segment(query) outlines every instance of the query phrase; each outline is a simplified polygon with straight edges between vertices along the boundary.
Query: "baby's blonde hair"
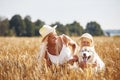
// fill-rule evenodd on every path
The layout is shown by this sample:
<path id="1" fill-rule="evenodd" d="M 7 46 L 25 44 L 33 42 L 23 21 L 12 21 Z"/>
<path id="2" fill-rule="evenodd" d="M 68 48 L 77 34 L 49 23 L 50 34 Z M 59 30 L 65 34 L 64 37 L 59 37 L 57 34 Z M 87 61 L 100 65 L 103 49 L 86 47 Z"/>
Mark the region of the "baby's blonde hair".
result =
<path id="1" fill-rule="evenodd" d="M 90 44 L 91 47 L 94 47 L 94 43 L 92 35 L 88 33 L 86 33 L 82 34 L 82 35 L 78 41 L 79 42 L 77 42 L 80 47 L 82 46 L 81 43 L 82 39 L 87 39 L 91 41 Z"/>

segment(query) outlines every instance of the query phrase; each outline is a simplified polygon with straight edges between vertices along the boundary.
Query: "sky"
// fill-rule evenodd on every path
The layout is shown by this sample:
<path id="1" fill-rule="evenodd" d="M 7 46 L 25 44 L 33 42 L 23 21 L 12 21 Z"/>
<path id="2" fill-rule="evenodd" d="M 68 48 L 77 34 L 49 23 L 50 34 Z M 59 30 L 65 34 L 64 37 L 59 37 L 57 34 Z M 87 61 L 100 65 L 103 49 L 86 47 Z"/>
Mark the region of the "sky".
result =
<path id="1" fill-rule="evenodd" d="M 83 26 L 84 29 L 88 22 L 95 21 L 102 26 L 100 27 L 105 30 L 109 29 L 113 29 L 120 30 L 120 0 L 0 0 L 0 16 L 5 17 L 9 19 L 11 19 L 14 15 L 19 14 L 24 20 L 24 17 L 28 15 L 31 17 L 32 21 L 37 21 L 35 20 L 39 19 L 43 21 L 48 25 L 53 24 L 56 22 L 60 22 L 60 23 L 65 25 L 66 24 L 73 23 L 71 22 L 75 21 L 79 22 L 81 26 Z"/>

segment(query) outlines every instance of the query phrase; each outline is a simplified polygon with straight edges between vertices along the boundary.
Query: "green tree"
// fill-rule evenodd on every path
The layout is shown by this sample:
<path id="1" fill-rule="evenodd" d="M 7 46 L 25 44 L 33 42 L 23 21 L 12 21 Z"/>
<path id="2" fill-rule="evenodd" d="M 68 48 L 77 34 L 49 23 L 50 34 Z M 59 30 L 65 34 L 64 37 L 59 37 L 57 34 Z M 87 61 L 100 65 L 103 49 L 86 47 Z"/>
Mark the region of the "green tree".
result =
<path id="1" fill-rule="evenodd" d="M 9 31 L 9 20 L 5 18 L 5 19 L 1 17 L 0 18 L 0 36 L 7 36 Z"/>
<path id="2" fill-rule="evenodd" d="M 11 18 L 10 23 L 10 29 L 15 29 L 16 35 L 19 36 L 23 36 L 25 32 L 25 26 L 24 22 L 21 17 L 20 15 L 15 15 Z"/>
<path id="3" fill-rule="evenodd" d="M 85 32 L 87 32 L 94 36 L 99 36 L 104 35 L 103 31 L 100 26 L 97 22 L 90 22 L 89 24 L 88 22 L 85 30 Z"/>
<path id="4" fill-rule="evenodd" d="M 34 26 L 31 20 L 31 17 L 30 16 L 26 16 L 24 20 L 26 27 L 25 31 L 26 29 L 25 36 L 34 36 Z"/>
<path id="5" fill-rule="evenodd" d="M 66 26 L 68 30 L 69 32 L 70 37 L 71 36 L 79 36 L 83 34 L 84 30 L 82 26 L 76 21 L 72 22 L 74 23 L 68 24 Z"/>
<path id="6" fill-rule="evenodd" d="M 45 23 L 42 21 L 38 19 L 35 23 L 34 21 L 35 29 L 35 36 L 39 36 L 40 34 L 39 35 L 39 30 Z"/>
<path id="7" fill-rule="evenodd" d="M 64 34 L 66 34 L 66 27 L 62 24 L 60 22 L 56 22 L 56 23 L 50 25 L 53 26 L 57 25 L 57 29 L 56 27 L 57 32 L 59 35 Z"/>

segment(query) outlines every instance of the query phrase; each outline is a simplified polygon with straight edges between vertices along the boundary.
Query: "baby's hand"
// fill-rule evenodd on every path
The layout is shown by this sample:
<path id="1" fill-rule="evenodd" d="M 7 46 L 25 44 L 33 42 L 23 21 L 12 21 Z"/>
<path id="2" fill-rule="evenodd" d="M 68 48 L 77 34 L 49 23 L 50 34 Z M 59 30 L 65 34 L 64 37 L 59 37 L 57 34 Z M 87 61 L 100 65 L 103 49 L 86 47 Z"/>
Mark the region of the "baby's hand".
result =
<path id="1" fill-rule="evenodd" d="M 92 66 L 93 68 L 97 66 L 97 62 L 96 62 L 92 64 Z"/>
<path id="2" fill-rule="evenodd" d="M 87 63 L 83 62 L 79 62 L 79 67 L 83 68 L 81 69 L 88 68 L 93 67 L 91 68 L 96 67 L 96 64 Z"/>
<path id="3" fill-rule="evenodd" d="M 83 68 L 81 69 L 87 68 L 87 64 L 86 63 L 81 61 L 80 63 L 79 61 L 79 67 Z"/>

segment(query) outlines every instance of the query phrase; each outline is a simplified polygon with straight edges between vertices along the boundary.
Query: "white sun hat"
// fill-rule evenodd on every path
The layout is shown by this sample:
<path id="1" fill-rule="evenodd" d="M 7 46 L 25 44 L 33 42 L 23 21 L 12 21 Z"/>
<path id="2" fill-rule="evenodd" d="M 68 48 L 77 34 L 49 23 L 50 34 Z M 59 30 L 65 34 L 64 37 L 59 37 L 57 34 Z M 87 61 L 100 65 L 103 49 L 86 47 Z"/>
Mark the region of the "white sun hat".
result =
<path id="1" fill-rule="evenodd" d="M 91 46 L 94 46 L 93 36 L 92 35 L 88 33 L 84 33 L 84 35 L 83 33 L 78 41 L 78 44 L 81 45 L 79 42 L 80 42 L 82 38 L 87 38 L 91 40 L 92 41 Z"/>
<path id="2" fill-rule="evenodd" d="M 93 38 L 92 35 L 88 33 L 84 33 L 80 38 L 83 38 L 84 37 L 92 40 L 93 42 Z"/>
<path id="3" fill-rule="evenodd" d="M 56 25 L 53 27 L 52 27 L 48 25 L 43 25 L 42 28 L 40 28 L 39 32 L 43 38 L 44 37 L 48 35 L 48 34 L 52 32 L 56 34 L 56 30 L 54 29 L 58 26 Z"/>

